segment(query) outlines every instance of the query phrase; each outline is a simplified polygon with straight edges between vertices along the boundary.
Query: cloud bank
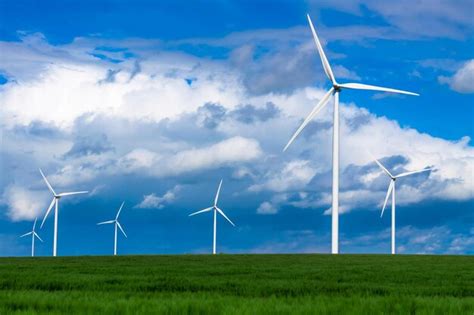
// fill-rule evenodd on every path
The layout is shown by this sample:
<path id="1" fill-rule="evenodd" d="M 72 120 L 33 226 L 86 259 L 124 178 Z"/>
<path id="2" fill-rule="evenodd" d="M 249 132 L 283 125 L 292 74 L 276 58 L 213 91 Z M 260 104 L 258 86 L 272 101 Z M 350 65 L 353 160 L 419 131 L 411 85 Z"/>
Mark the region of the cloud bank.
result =
<path id="1" fill-rule="evenodd" d="M 248 74 L 239 65 L 239 61 L 249 57 L 252 50 L 236 52 L 226 62 L 163 50 L 151 54 L 150 47 L 157 43 L 144 40 L 130 40 L 127 44 L 137 57 L 131 58 L 106 52 L 100 59 L 93 55 L 97 46 L 126 44 L 81 38 L 68 45 L 52 46 L 39 34 L 24 36 L 21 42 L 1 42 L 0 48 L 8 52 L 8 59 L 0 65 L 8 75 L 8 82 L 0 86 L 0 112 L 3 135 L 2 158 L 6 172 L 1 182 L 8 217 L 13 220 L 29 219 L 47 204 L 35 192 L 44 188 L 36 171 L 39 166 L 47 169 L 51 183 L 60 187 L 81 186 L 92 188 L 104 185 L 103 179 L 131 176 L 146 178 L 175 179 L 221 169 L 228 169 L 235 180 L 241 180 L 246 188 L 242 193 L 261 197 L 256 208 L 258 214 L 275 214 L 285 206 L 327 210 L 331 202 L 331 106 L 327 106 L 286 154 L 281 152 L 284 145 L 304 117 L 324 93 L 323 89 L 303 85 L 277 91 L 251 83 L 259 92 L 249 89 Z M 474 152 L 468 138 L 450 141 L 403 126 L 396 121 L 371 113 L 360 104 L 342 103 L 341 111 L 341 210 L 346 212 L 362 208 L 376 209 L 383 200 L 388 181 L 371 160 L 367 150 L 380 158 L 395 172 L 433 166 L 435 171 L 404 180 L 399 187 L 397 201 L 401 205 L 435 199 L 468 200 L 473 198 L 473 178 Z M 138 208 L 158 208 L 173 201 L 173 191 L 162 196 L 154 194 L 142 195 Z M 346 72 L 346 76 L 358 78 L 356 74 Z"/>

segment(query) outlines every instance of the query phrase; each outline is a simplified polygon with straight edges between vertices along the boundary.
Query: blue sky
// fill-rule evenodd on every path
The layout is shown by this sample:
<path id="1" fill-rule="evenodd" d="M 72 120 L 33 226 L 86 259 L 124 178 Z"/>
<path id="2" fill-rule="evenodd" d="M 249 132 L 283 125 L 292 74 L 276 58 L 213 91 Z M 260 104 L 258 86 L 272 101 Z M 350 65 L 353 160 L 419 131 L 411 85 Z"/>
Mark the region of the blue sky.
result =
<path id="1" fill-rule="evenodd" d="M 355 0 L 347 1 L 162 1 L 158 4 L 152 1 L 0 1 L 0 125 L 2 130 L 0 148 L 0 255 L 29 255 L 29 241 L 17 237 L 29 230 L 36 215 L 42 219 L 50 198 L 38 171 L 40 166 L 58 191 L 90 189 L 92 194 L 61 200 L 59 220 L 59 255 L 107 254 L 112 253 L 113 227 L 94 225 L 113 217 L 122 200 L 126 200 L 121 222 L 130 238 L 119 238 L 119 253 L 206 253 L 212 250 L 212 214 L 188 218 L 189 213 L 211 205 L 220 178 L 224 179 L 220 206 L 238 227 L 218 220 L 218 251 L 227 253 L 330 252 L 331 106 L 322 111 L 286 153 L 280 152 L 300 122 L 329 88 L 304 15 L 310 13 L 338 81 L 367 83 L 420 92 L 420 98 L 355 91 L 341 93 L 341 189 L 340 250 L 344 253 L 388 253 L 390 249 L 390 217 L 379 215 L 388 181 L 367 154 L 368 150 L 398 172 L 432 166 L 436 170 L 401 180 L 397 187 L 397 246 L 400 253 L 474 253 L 474 162 L 473 135 L 474 73 L 472 3 L 465 1 L 428 2 Z M 50 217 L 38 234 L 46 241 L 37 245 L 37 254 L 50 255 L 53 223 Z"/>

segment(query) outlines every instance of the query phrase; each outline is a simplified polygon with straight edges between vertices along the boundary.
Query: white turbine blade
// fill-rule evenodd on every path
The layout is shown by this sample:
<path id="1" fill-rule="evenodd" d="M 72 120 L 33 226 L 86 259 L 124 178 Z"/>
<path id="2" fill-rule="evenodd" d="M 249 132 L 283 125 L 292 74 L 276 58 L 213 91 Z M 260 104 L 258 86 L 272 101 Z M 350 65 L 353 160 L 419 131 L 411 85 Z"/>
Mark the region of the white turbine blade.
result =
<path id="1" fill-rule="evenodd" d="M 284 151 L 288 150 L 287 149 L 296 138 L 306 126 L 316 115 L 327 103 L 328 102 L 330 97 L 334 90 L 334 88 L 331 88 L 323 97 L 319 102 L 313 109 L 291 138 L 283 150 Z"/>
<path id="2" fill-rule="evenodd" d="M 228 221 L 234 226 L 236 225 L 226 216 L 222 210 L 217 207 L 216 206 L 217 211 Z"/>
<path id="3" fill-rule="evenodd" d="M 37 222 L 37 218 L 36 216 L 33 226 L 33 231 L 35 231 L 35 227 Z"/>
<path id="4" fill-rule="evenodd" d="M 35 231 L 34 234 L 42 243 L 43 241 L 40 237 Z"/>
<path id="5" fill-rule="evenodd" d="M 115 220 L 117 220 L 124 205 L 124 203 L 123 201 L 120 207 L 116 216 Z"/>
<path id="6" fill-rule="evenodd" d="M 39 169 L 40 172 L 43 178 L 49 189 L 53 194 L 53 195 L 57 195 L 56 194 L 54 190 L 48 181 L 46 177 L 43 173 L 41 169 Z"/>
<path id="7" fill-rule="evenodd" d="M 204 209 L 193 213 L 188 216 L 192 216 L 202 213 L 207 212 L 213 209 L 213 207 L 209 207 L 209 208 Z"/>
<path id="8" fill-rule="evenodd" d="M 395 178 L 398 178 L 408 176 L 413 174 L 429 171 L 433 169 L 430 168 L 426 168 L 426 169 L 414 171 L 406 172 L 400 174 L 395 176 Z"/>
<path id="9" fill-rule="evenodd" d="M 222 183 L 223 179 L 222 181 L 222 178 L 219 184 L 218 189 L 216 193 L 214 204 L 214 206 L 216 206 L 218 201 L 219 196 Z"/>
<path id="10" fill-rule="evenodd" d="M 40 228 L 42 228 L 45 222 L 45 221 L 49 214 L 52 208 L 53 207 L 56 200 L 56 198 L 53 198 L 53 199 L 48 209 L 47 210 L 45 215 L 42 221 Z"/>
<path id="11" fill-rule="evenodd" d="M 20 237 L 24 237 L 32 234 L 34 232 L 29 232 L 27 233 L 26 233 L 20 236 Z"/>
<path id="12" fill-rule="evenodd" d="M 389 88 L 370 85 L 357 83 L 347 83 L 343 84 L 339 84 L 339 87 L 350 89 L 365 90 L 370 90 L 386 92 L 393 93 L 410 95 L 419 96 L 419 94 L 407 91 L 400 90 Z"/>
<path id="13" fill-rule="evenodd" d="M 71 192 L 61 193 L 57 195 L 61 197 L 70 195 L 83 194 L 88 193 L 88 191 L 78 191 L 76 192 Z"/>
<path id="14" fill-rule="evenodd" d="M 394 184 L 394 180 L 391 180 L 388 188 L 386 196 L 382 210 L 381 214 L 381 218 L 383 216 L 384 210 L 386 206 L 390 195 L 393 189 Z"/>
<path id="15" fill-rule="evenodd" d="M 110 224 L 115 222 L 115 220 L 109 220 L 111 221 L 106 221 L 98 223 L 97 225 Z"/>
<path id="16" fill-rule="evenodd" d="M 384 172 L 392 178 L 393 176 L 376 158 L 374 158 L 374 160 Z"/>
<path id="17" fill-rule="evenodd" d="M 126 238 L 128 238 L 122 227 L 118 221 L 116 221 L 117 225 Z"/>
<path id="18" fill-rule="evenodd" d="M 333 73 L 329 63 L 324 52 L 321 44 L 318 37 L 309 15 L 310 14 L 307 14 L 307 18 L 312 32 L 315 43 L 317 47 L 324 70 L 326 74 L 333 84 L 337 82 L 336 81 Z"/>

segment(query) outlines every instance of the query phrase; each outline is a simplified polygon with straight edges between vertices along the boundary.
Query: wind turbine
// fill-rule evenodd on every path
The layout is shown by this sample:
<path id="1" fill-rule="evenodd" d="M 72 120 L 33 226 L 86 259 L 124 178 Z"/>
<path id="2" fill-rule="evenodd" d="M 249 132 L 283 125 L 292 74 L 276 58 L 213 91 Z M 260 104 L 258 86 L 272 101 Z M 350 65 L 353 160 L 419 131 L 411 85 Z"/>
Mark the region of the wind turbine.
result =
<path id="1" fill-rule="evenodd" d="M 395 176 L 390 173 L 378 160 L 374 158 L 375 161 L 379 166 L 390 178 L 390 184 L 389 184 L 386 196 L 381 213 L 382 218 L 384 211 L 391 193 L 392 197 L 392 201 L 391 206 L 392 206 L 391 221 L 391 253 L 395 255 L 395 206 L 396 202 L 395 193 L 395 184 L 397 179 L 403 177 L 418 173 L 425 172 L 431 170 L 431 168 L 426 168 L 422 170 L 412 171 L 408 172 L 404 172 Z"/>
<path id="2" fill-rule="evenodd" d="M 114 220 L 106 221 L 98 223 L 97 225 L 110 224 L 114 223 L 114 255 L 118 254 L 117 253 L 117 229 L 118 227 L 126 238 L 127 238 L 127 236 L 118 220 L 120 213 L 124 205 L 124 203 L 123 201 L 120 207 Z"/>
<path id="3" fill-rule="evenodd" d="M 46 184 L 53 195 L 53 199 L 50 204 L 43 219 L 42 223 L 40 227 L 41 228 L 42 228 L 53 206 L 55 206 L 54 217 L 54 230 L 53 251 L 53 256 L 57 256 L 57 239 L 58 217 L 58 211 L 59 199 L 65 196 L 80 194 L 88 193 L 88 191 L 66 192 L 57 194 L 52 187 L 43 173 L 41 169 L 39 169 L 40 172 Z"/>
<path id="4" fill-rule="evenodd" d="M 236 225 L 225 215 L 225 214 L 221 209 L 217 207 L 217 204 L 221 187 L 222 183 L 222 179 L 221 179 L 215 198 L 213 206 L 196 212 L 189 215 L 189 216 L 193 216 L 201 213 L 208 212 L 214 210 L 213 239 L 213 254 L 216 254 L 216 228 L 217 212 L 223 216 L 228 222 L 234 226 Z"/>
<path id="5" fill-rule="evenodd" d="M 31 256 L 34 257 L 35 249 L 35 237 L 39 239 L 42 243 L 43 241 L 36 232 L 35 229 L 36 224 L 37 220 L 37 218 L 36 217 L 33 226 L 32 231 L 24 234 L 19 237 L 24 237 L 30 235 L 32 235 L 32 243 Z"/>
<path id="6" fill-rule="evenodd" d="M 311 120 L 323 109 L 330 99 L 331 95 L 334 95 L 333 128 L 333 143 L 332 147 L 333 151 L 333 171 L 332 178 L 333 182 L 332 191 L 332 247 L 331 252 L 336 255 L 339 251 L 338 245 L 339 209 L 339 134 L 339 94 L 343 89 L 370 90 L 419 96 L 418 94 L 410 92 L 389 88 L 357 83 L 345 83 L 341 84 L 337 82 L 324 52 L 309 15 L 306 15 L 311 29 L 316 46 L 320 56 L 324 71 L 331 82 L 332 86 L 310 113 L 291 138 L 283 151 L 285 151 Z"/>

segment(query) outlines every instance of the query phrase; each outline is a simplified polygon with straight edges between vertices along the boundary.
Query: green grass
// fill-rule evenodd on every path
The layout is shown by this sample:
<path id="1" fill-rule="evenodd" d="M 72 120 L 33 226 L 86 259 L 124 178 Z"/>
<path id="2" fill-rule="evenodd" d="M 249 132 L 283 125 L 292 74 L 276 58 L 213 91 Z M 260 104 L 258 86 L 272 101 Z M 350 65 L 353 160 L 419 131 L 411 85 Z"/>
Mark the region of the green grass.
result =
<path id="1" fill-rule="evenodd" d="M 0 314 L 138 314 L 174 313 L 183 314 L 444 314 L 474 314 L 474 257 L 456 256 L 318 255 L 184 255 L 176 256 L 63 257 L 54 258 L 0 258 Z"/>

